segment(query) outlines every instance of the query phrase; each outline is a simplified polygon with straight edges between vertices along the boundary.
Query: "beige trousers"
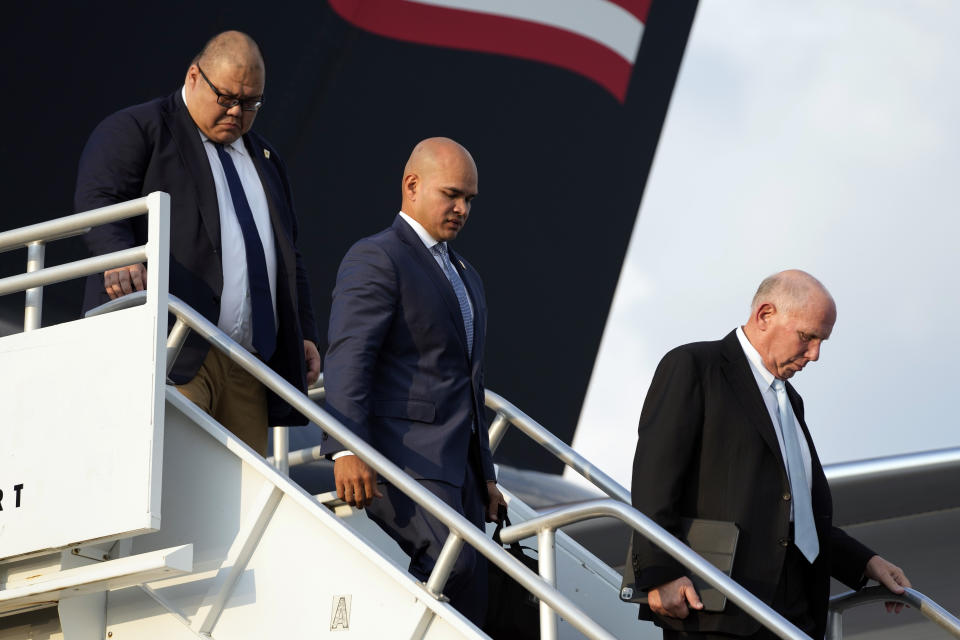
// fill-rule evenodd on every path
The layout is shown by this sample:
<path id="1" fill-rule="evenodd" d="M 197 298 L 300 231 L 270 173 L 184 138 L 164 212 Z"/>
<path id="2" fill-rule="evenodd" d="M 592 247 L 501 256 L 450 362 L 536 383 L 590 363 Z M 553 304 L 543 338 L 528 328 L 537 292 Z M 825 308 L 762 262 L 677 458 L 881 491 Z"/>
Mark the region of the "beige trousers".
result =
<path id="1" fill-rule="evenodd" d="M 261 383 L 216 348 L 211 347 L 196 376 L 188 383 L 176 386 L 180 392 L 237 436 L 262 456 L 266 456 L 267 448 L 268 420 L 266 390 Z"/>

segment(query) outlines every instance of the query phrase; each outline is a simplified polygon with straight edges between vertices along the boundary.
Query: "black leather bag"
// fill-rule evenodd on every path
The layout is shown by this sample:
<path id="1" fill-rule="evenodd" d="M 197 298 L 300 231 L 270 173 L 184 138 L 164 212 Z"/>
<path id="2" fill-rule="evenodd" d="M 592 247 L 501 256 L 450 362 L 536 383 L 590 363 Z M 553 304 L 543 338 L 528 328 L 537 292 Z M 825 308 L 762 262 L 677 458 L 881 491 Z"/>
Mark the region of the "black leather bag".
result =
<path id="1" fill-rule="evenodd" d="M 488 608 L 483 630 L 494 640 L 538 640 L 540 636 L 539 613 L 539 600 L 496 565 L 488 561 Z M 510 522 L 505 509 L 501 505 L 499 513 L 500 520 L 492 538 L 518 560 L 533 571 L 538 573 L 538 560 L 525 554 L 523 550 L 536 551 L 517 543 L 504 545 L 500 538 L 500 531 L 504 525 L 509 526 Z"/>

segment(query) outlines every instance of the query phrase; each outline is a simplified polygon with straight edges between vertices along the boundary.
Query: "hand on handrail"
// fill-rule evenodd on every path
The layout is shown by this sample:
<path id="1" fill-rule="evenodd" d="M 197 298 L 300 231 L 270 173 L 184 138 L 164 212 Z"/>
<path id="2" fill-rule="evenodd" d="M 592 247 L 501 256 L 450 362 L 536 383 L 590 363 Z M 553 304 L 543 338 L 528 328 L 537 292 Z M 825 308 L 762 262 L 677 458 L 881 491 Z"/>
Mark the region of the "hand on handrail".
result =
<path id="1" fill-rule="evenodd" d="M 875 580 L 895 594 L 900 595 L 904 593 L 904 588 L 912 586 L 909 580 L 901 569 L 878 555 L 874 555 L 867 563 L 864 574 L 867 578 Z M 884 602 L 887 612 L 900 613 L 904 606 L 902 602 Z"/>
<path id="2" fill-rule="evenodd" d="M 145 290 L 147 285 L 147 269 L 143 264 L 138 263 L 118 268 L 110 269 L 104 272 L 104 289 L 112 300 L 134 292 Z"/>

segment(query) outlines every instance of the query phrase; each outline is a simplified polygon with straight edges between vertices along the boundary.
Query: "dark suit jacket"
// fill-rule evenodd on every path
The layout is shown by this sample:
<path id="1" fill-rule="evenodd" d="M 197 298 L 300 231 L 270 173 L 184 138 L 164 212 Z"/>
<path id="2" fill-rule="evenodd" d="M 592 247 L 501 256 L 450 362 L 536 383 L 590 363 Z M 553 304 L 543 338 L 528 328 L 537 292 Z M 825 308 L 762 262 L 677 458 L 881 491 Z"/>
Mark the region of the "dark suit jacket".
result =
<path id="1" fill-rule="evenodd" d="M 79 212 L 137 198 L 157 190 L 171 195 L 170 247 L 170 291 L 214 323 L 218 321 L 223 280 L 218 202 L 209 162 L 197 129 L 178 91 L 170 96 L 121 110 L 102 121 L 92 133 L 80 158 L 74 208 Z M 252 131 L 243 137 L 266 192 L 277 249 L 277 295 L 278 331 L 276 351 L 268 364 L 288 381 L 305 390 L 303 339 L 318 340 L 305 268 L 296 247 L 297 226 L 287 172 L 277 152 Z M 146 243 L 146 215 L 98 227 L 84 236 L 88 247 L 94 256 Z M 209 343 L 193 334 L 187 341 L 170 376 L 174 382 L 185 383 L 194 377 L 209 349 Z M 303 424 L 306 420 L 274 395 L 269 393 L 270 424 Z M 85 311 L 108 300 L 101 274 L 88 277 L 83 306 Z"/>
<path id="2" fill-rule="evenodd" d="M 468 356 L 464 326 L 456 295 L 439 265 L 413 229 L 398 215 L 390 228 L 356 243 L 347 253 L 340 266 L 333 294 L 324 377 L 327 409 L 345 425 L 414 477 L 462 485 L 470 440 L 477 437 L 484 479 L 495 480 L 485 421 L 477 419 L 483 415 L 483 355 L 487 314 L 482 282 L 476 270 L 451 252 L 450 256 L 465 284 L 474 306 L 473 358 Z M 324 449 L 329 455 L 345 448 L 325 435 Z"/>
<path id="3" fill-rule="evenodd" d="M 773 425 L 754 376 L 734 331 L 721 341 L 696 343 L 674 348 L 660 362 L 648 392 L 639 422 L 639 437 L 634 465 L 632 491 L 633 505 L 676 536 L 680 517 L 696 517 L 735 522 L 741 531 L 732 577 L 766 603 L 771 602 L 784 560 L 790 524 L 789 482 Z M 873 552 L 832 525 L 832 501 L 827 481 L 805 423 L 802 399 L 788 382 L 786 389 L 812 455 L 812 502 L 821 551 L 812 566 L 806 590 L 821 638 L 825 630 L 830 574 L 855 589 L 864 585 L 863 570 Z M 647 606 L 641 606 L 640 618 L 655 619 L 661 626 L 678 630 L 748 634 L 760 626 L 730 602 L 723 613 L 692 612 L 686 620 L 656 618 Z M 639 588 L 648 590 L 688 573 L 682 566 L 641 536 L 634 536 L 634 564 Z"/>

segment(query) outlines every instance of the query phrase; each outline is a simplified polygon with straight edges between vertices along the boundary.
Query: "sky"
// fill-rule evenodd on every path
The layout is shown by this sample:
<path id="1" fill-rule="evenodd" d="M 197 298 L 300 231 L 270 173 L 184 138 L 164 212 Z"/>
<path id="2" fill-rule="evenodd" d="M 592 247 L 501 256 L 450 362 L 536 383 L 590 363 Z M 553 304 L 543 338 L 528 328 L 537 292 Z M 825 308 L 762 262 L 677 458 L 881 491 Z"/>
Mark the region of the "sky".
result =
<path id="1" fill-rule="evenodd" d="M 960 356 L 956 331 L 960 322 L 960 219 L 957 214 L 957 190 L 960 183 L 960 99 L 955 62 L 960 59 L 960 3 L 950 1 L 832 0 L 701 0 L 581 415 L 574 447 L 628 488 L 640 410 L 658 360 L 672 347 L 694 341 L 719 339 L 747 320 L 750 300 L 762 277 L 786 268 L 802 268 L 823 281 L 838 303 L 838 321 L 818 360 L 791 380 L 805 401 L 806 419 L 822 461 L 826 464 L 960 445 L 953 372 Z"/>

